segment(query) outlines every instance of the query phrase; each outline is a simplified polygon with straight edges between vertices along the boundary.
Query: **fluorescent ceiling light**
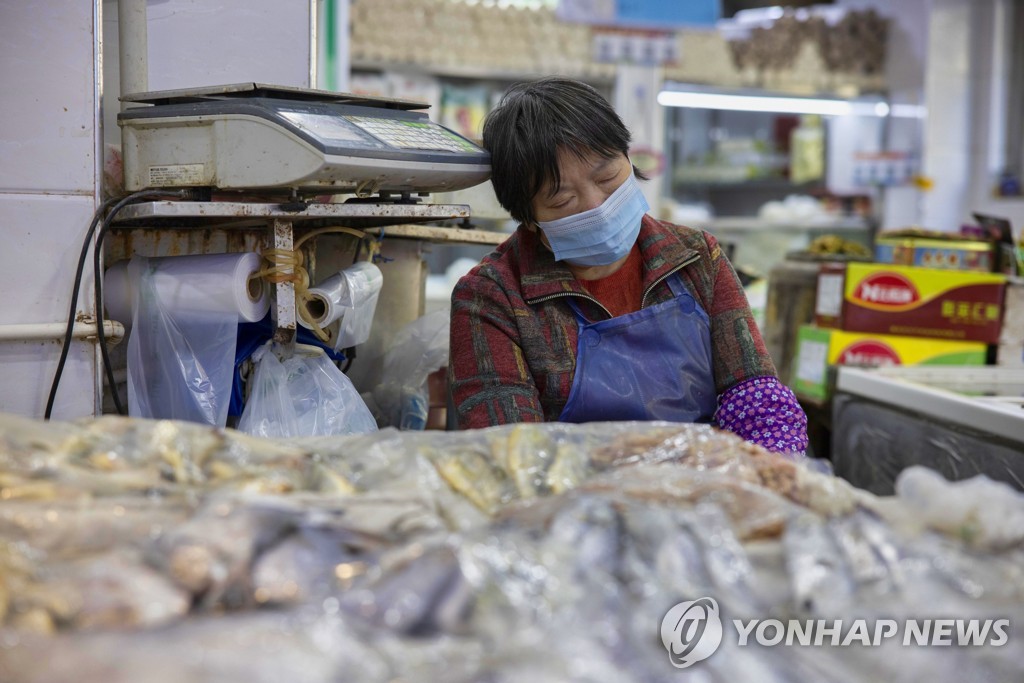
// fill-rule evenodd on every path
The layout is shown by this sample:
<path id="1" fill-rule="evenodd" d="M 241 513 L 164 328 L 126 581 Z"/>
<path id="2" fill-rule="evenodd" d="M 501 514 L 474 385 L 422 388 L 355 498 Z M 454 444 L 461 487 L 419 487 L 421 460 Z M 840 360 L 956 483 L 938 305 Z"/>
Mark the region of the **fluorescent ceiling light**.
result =
<path id="1" fill-rule="evenodd" d="M 872 102 L 854 101 L 826 98 L 815 98 L 727 94 L 704 92 L 665 90 L 658 93 L 657 102 L 663 106 L 684 107 L 725 110 L 803 114 L 815 114 L 829 116 L 859 115 L 866 116 L 923 116 L 922 108 L 912 105 L 890 105 L 880 101 Z"/>

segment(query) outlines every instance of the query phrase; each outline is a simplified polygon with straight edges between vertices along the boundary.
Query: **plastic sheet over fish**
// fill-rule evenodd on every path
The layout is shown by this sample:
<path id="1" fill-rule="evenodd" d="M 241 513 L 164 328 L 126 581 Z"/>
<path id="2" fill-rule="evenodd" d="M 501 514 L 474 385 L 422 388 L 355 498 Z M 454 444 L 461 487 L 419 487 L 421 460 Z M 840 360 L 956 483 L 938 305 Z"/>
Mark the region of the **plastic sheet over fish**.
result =
<path id="1" fill-rule="evenodd" d="M 908 470 L 897 483 L 897 497 L 881 498 L 859 491 L 818 469 L 777 456 L 705 425 L 638 423 L 520 425 L 459 433 L 382 431 L 373 435 L 275 441 L 185 423 L 104 418 L 76 423 L 42 423 L 0 415 L 0 681 L 350 681 L 443 680 L 461 683 L 584 681 L 810 681 L 1018 680 L 1024 649 L 1015 627 L 1024 616 L 1024 497 L 983 478 L 954 484 L 926 471 Z M 717 600 L 725 620 L 1005 618 L 1012 624 L 1007 644 L 998 647 L 740 646 L 731 629 L 717 653 L 682 673 L 672 666 L 658 634 L 661 620 L 674 604 L 706 595 Z"/>

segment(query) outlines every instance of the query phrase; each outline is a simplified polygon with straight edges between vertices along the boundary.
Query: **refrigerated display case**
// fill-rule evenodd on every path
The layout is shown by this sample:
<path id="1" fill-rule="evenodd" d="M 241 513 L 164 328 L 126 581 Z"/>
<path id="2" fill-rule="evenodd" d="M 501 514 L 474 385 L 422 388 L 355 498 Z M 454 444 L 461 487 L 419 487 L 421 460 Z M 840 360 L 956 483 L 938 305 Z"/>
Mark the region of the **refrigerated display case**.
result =
<path id="1" fill-rule="evenodd" d="M 950 480 L 962 480 L 981 474 L 1024 490 L 1024 368 L 982 367 L 899 366 L 879 368 L 839 367 L 832 409 L 832 459 L 836 474 L 857 486 L 878 494 L 892 494 L 896 475 L 911 465 L 923 465 L 939 471 Z"/>

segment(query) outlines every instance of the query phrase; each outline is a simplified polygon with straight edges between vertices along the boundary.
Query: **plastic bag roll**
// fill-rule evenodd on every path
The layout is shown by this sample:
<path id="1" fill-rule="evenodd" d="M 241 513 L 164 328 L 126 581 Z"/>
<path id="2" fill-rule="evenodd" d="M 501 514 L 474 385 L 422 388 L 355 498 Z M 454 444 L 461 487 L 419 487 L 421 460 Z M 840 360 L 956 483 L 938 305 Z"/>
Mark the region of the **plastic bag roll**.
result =
<path id="1" fill-rule="evenodd" d="M 108 318 L 122 323 L 126 327 L 130 327 L 132 323 L 132 302 L 134 289 L 128 278 L 128 259 L 116 263 L 106 270 L 103 279 L 104 287 L 103 291 L 104 303 Z"/>
<path id="2" fill-rule="evenodd" d="M 312 300 L 312 306 L 307 305 L 307 313 L 318 325 L 332 330 L 332 340 L 335 350 L 352 347 L 365 342 L 369 338 L 369 333 L 383 281 L 383 275 L 377 266 L 369 262 L 358 262 L 333 275 L 308 291 Z M 312 326 L 300 316 L 299 321 L 305 328 Z"/>
<path id="3" fill-rule="evenodd" d="M 163 306 L 169 311 L 190 312 L 204 312 L 228 315 L 235 314 L 238 321 L 255 322 L 262 320 L 269 310 L 270 300 L 267 288 L 262 280 L 250 280 L 250 276 L 261 268 L 262 258 L 258 253 L 240 253 L 182 256 L 145 259 L 148 277 Z M 116 263 L 104 273 L 104 304 L 110 317 L 127 325 L 132 323 L 132 304 L 139 278 L 129 277 L 128 260 Z"/>
<path id="4" fill-rule="evenodd" d="M 214 313 L 229 315 L 234 313 L 239 321 L 254 322 L 261 320 L 269 310 L 270 302 L 268 292 L 262 280 L 250 280 L 250 276 L 260 269 L 262 258 L 258 253 L 242 253 L 201 255 L 151 259 L 153 284 L 164 305 L 172 311 Z"/>
<path id="5" fill-rule="evenodd" d="M 241 253 L 155 258 L 133 257 L 127 265 L 117 264 L 106 273 L 105 302 L 110 313 L 124 315 L 124 301 L 131 301 L 131 331 L 127 348 L 129 414 L 134 417 L 184 420 L 224 427 L 226 423 L 232 382 L 238 323 L 260 321 L 269 310 L 269 294 L 262 280 L 249 277 L 261 267 L 261 257 L 254 253 Z"/>
<path id="6" fill-rule="evenodd" d="M 345 307 L 341 302 L 350 300 L 348 281 L 343 271 L 332 276 L 316 287 L 308 290 L 311 301 L 307 306 L 307 315 L 322 328 L 327 328 L 344 316 Z M 312 328 L 311 324 L 304 318 L 300 316 L 299 321 L 304 327 Z"/>

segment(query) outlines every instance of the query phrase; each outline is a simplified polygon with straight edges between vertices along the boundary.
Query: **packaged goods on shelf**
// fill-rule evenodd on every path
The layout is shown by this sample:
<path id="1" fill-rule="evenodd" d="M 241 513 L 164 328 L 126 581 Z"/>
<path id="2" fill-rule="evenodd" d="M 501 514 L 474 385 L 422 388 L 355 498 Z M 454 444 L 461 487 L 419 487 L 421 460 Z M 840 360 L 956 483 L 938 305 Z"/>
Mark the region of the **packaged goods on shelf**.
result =
<path id="1" fill-rule="evenodd" d="M 800 327 L 796 356 L 792 373 L 792 386 L 798 396 L 820 401 L 830 398 L 832 389 L 829 367 L 837 365 L 850 365 L 872 367 L 891 365 L 982 365 L 986 363 L 987 347 L 984 343 L 852 332 L 806 325 Z"/>

